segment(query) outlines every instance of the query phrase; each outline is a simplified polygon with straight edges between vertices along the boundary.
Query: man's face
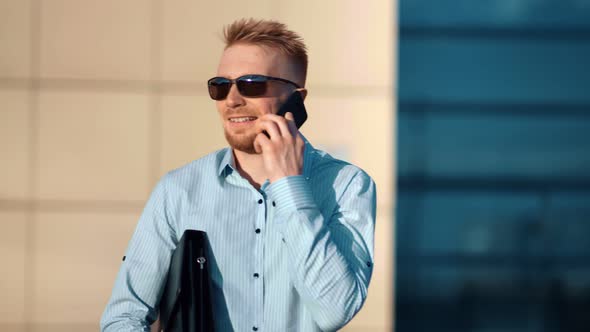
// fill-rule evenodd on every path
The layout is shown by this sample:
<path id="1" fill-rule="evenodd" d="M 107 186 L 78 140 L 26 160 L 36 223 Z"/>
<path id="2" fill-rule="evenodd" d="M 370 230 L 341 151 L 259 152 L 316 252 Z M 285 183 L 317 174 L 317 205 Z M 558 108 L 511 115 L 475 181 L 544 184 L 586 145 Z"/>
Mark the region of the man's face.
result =
<path id="1" fill-rule="evenodd" d="M 280 106 L 288 97 L 293 90 L 293 86 L 275 81 L 270 81 L 266 95 L 259 97 L 245 97 L 240 94 L 235 84 L 231 86 L 230 92 L 224 100 L 216 101 L 216 106 L 223 124 L 225 137 L 232 148 L 249 153 L 255 153 L 253 143 L 259 131 L 256 127 L 256 121 L 265 114 L 277 112 Z M 249 74 L 257 74 L 284 78 L 290 80 L 295 80 L 294 67 L 288 57 L 273 49 L 249 44 L 236 44 L 226 49 L 222 55 L 218 69 L 217 76 L 233 79 Z"/>

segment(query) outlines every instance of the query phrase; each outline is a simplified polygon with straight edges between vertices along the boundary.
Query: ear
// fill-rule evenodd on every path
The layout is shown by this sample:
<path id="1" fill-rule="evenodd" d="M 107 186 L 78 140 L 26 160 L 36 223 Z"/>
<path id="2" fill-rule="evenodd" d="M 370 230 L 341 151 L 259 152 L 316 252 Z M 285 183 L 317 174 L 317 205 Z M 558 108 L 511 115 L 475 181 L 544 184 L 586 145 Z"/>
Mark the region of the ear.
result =
<path id="1" fill-rule="evenodd" d="M 305 100 L 306 97 L 308 92 L 306 88 L 300 88 L 296 90 L 299 91 L 301 95 L 303 100 Z"/>

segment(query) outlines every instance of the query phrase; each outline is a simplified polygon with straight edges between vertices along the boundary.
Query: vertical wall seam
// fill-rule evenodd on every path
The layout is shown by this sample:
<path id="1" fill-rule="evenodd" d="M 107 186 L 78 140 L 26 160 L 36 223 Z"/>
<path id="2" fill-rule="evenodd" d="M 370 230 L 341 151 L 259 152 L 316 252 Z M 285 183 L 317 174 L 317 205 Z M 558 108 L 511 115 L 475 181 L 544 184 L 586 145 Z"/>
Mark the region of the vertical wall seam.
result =
<path id="1" fill-rule="evenodd" d="M 162 90 L 160 86 L 162 79 L 162 53 L 161 49 L 162 43 L 162 16 L 163 8 L 161 0 L 152 0 L 150 4 L 150 54 L 150 100 L 149 123 L 150 142 L 149 147 L 149 171 L 150 177 L 149 186 L 149 190 L 154 187 L 159 178 L 160 171 L 162 166 L 161 161 L 162 133 L 161 124 L 162 117 L 161 114 L 161 97 Z"/>
<path id="2" fill-rule="evenodd" d="M 25 331 L 29 332 L 33 330 L 34 309 L 35 297 L 36 264 L 35 249 L 36 217 L 37 206 L 35 200 L 38 196 L 38 177 L 39 157 L 38 153 L 39 149 L 39 97 L 40 89 L 39 85 L 40 71 L 41 9 L 39 0 L 31 0 L 30 5 L 30 51 L 29 64 L 30 68 L 29 83 L 29 101 L 28 105 L 30 134 L 28 155 L 29 153 L 27 200 L 32 204 L 26 204 L 27 208 L 27 212 L 25 230 L 25 250 L 24 273 L 24 308 Z"/>

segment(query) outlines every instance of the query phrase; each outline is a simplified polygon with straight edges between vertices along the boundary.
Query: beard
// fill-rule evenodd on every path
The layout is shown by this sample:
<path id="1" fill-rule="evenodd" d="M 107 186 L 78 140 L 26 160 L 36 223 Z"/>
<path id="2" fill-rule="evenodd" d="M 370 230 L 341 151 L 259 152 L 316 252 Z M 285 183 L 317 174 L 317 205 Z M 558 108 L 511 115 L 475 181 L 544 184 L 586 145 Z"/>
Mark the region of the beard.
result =
<path id="1" fill-rule="evenodd" d="M 245 132 L 236 134 L 231 134 L 226 130 L 224 130 L 224 134 L 227 141 L 232 148 L 239 151 L 251 154 L 255 154 L 256 152 L 254 146 L 254 141 L 258 133 L 249 133 Z"/>

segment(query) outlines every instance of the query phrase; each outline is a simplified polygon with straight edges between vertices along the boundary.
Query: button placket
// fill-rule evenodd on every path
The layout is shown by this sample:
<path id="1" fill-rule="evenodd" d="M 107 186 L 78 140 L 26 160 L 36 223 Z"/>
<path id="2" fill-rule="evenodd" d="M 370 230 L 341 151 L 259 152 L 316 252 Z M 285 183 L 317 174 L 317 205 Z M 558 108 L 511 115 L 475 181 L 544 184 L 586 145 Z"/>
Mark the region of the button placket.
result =
<path id="1" fill-rule="evenodd" d="M 258 206 L 257 217 L 254 224 L 254 244 L 255 250 L 254 252 L 255 256 L 253 260 L 253 270 L 250 276 L 252 284 L 253 282 L 252 288 L 254 299 L 253 303 L 258 309 L 254 311 L 260 313 L 264 312 L 263 304 L 264 304 L 263 296 L 264 296 L 262 276 L 264 253 L 264 239 L 262 231 L 264 227 L 268 213 L 267 201 L 264 192 L 260 193 L 256 202 Z M 262 321 L 262 315 L 256 314 L 253 318 L 252 331 L 258 331 L 259 329 L 258 323 Z"/>
<path id="2" fill-rule="evenodd" d="M 259 212 L 259 217 L 255 223 L 254 227 L 256 228 L 254 230 L 257 235 L 261 234 L 262 229 L 261 229 L 263 224 L 265 223 L 267 214 L 267 209 L 266 198 L 263 192 L 262 195 L 263 197 L 258 199 L 257 203 L 258 203 L 261 209 Z"/>
<path id="3" fill-rule="evenodd" d="M 265 203 L 266 202 L 263 195 L 263 198 L 259 198 L 257 202 L 262 210 L 263 211 L 259 211 L 259 217 L 261 213 L 262 215 L 263 224 L 265 220 L 267 213 L 267 207 Z M 262 232 L 261 227 L 260 216 L 255 223 L 254 228 L 255 234 L 259 235 Z"/>

